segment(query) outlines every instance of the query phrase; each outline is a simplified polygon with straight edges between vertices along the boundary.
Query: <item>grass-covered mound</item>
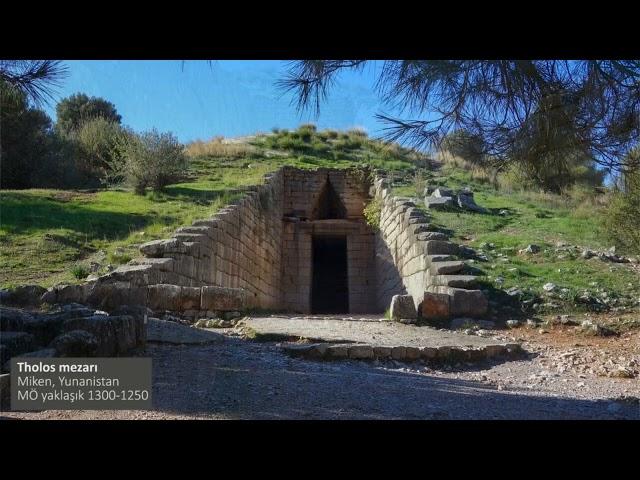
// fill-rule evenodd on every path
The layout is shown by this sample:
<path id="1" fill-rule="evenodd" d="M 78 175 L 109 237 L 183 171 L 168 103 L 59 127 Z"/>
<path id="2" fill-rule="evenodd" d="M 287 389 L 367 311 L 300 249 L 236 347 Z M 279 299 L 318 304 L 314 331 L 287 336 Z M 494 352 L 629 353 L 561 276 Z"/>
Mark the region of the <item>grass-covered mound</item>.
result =
<path id="1" fill-rule="evenodd" d="M 611 246 L 603 220 L 603 201 L 595 194 L 554 195 L 508 188 L 479 177 L 455 164 L 446 163 L 435 171 L 426 157 L 393 144 L 386 144 L 369 138 L 361 131 L 317 131 L 313 125 L 304 125 L 293 131 L 279 130 L 240 139 L 215 138 L 205 142 L 194 142 L 186 146 L 189 168 L 186 178 L 157 192 L 147 191 L 143 196 L 123 187 L 94 191 L 54 190 L 0 190 L 0 288 L 29 283 L 47 287 L 59 283 L 79 282 L 91 273 L 100 274 L 135 257 L 139 243 L 169 236 L 177 227 L 190 224 L 194 219 L 209 216 L 242 193 L 244 187 L 260 183 L 264 175 L 284 165 L 313 169 L 319 167 L 344 168 L 366 165 L 385 170 L 396 180 L 394 188 L 398 195 L 416 197 L 420 205 L 425 184 L 439 184 L 452 188 L 471 187 L 478 204 L 489 209 L 487 214 L 464 211 L 429 211 L 435 225 L 450 234 L 454 241 L 474 248 L 483 257 L 472 262 L 494 302 L 514 301 L 514 305 L 538 312 L 554 312 L 609 308 L 620 309 L 637 308 L 640 297 L 640 280 L 634 266 L 581 257 L 582 247 L 603 250 Z M 531 244 L 541 247 L 539 253 L 519 254 L 520 250 Z M 556 286 L 550 293 L 542 288 L 549 282 Z M 583 303 L 584 294 L 593 301 Z M 505 293 L 519 291 L 514 297 Z"/>
<path id="2" fill-rule="evenodd" d="M 100 274 L 137 256 L 137 247 L 140 243 L 169 236 L 177 227 L 190 224 L 194 219 L 210 216 L 235 197 L 241 195 L 244 187 L 260 183 L 265 174 L 285 165 L 307 168 L 325 167 L 346 168 L 367 164 L 393 171 L 410 171 L 420 165 L 422 157 L 402 148 L 372 140 L 360 131 L 316 131 L 312 125 L 305 125 L 294 131 L 277 131 L 268 135 L 259 135 L 238 141 L 217 138 L 207 142 L 194 142 L 186 147 L 190 168 L 182 182 L 167 186 L 160 192 L 147 191 L 144 195 L 136 195 L 133 190 L 122 187 L 94 191 L 29 189 L 0 191 L 0 288 L 26 284 L 37 284 L 47 287 L 59 283 L 81 282 L 90 273 Z"/>

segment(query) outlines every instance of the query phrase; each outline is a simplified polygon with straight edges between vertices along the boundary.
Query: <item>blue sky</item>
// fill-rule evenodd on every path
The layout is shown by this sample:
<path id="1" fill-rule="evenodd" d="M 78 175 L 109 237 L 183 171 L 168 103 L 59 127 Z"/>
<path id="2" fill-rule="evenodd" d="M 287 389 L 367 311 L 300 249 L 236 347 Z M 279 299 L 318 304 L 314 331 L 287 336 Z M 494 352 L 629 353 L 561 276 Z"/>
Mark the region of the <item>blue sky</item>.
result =
<path id="1" fill-rule="evenodd" d="M 148 130 L 154 127 L 161 131 L 173 131 L 182 142 L 198 139 L 207 139 L 217 135 L 229 137 L 269 131 L 274 127 L 293 128 L 304 122 L 313 121 L 320 128 L 338 128 L 363 127 L 372 136 L 381 134 L 383 125 L 374 118 L 376 112 L 397 113 L 382 105 L 373 87 L 379 63 L 371 63 L 361 72 L 346 72 L 340 76 L 327 101 L 321 105 L 321 112 L 318 118 L 307 112 L 299 115 L 291 101 L 292 96 L 279 90 L 274 83 L 286 73 L 287 61 L 217 61 L 210 64 L 204 61 L 93 61 L 66 61 L 70 73 L 55 96 L 56 101 L 77 92 L 102 97 L 114 103 L 125 124 L 138 131 Z M 55 102 L 47 107 L 48 114 L 55 120 Z"/>

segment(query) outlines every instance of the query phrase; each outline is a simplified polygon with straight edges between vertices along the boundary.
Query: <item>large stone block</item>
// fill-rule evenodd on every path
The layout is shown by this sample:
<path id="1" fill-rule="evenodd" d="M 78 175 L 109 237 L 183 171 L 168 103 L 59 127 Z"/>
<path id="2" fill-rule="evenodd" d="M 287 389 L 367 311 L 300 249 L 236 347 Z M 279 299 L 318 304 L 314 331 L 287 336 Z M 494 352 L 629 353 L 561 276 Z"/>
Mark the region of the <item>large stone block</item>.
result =
<path id="1" fill-rule="evenodd" d="M 425 231 L 417 234 L 417 239 L 421 241 L 434 240 L 448 241 L 448 236 L 445 234 L 441 232 L 429 231 Z"/>
<path id="2" fill-rule="evenodd" d="M 46 289 L 37 285 L 23 285 L 10 289 L 4 290 L 0 290 L 0 303 L 5 304 L 9 304 L 25 306 L 30 305 L 38 305 L 40 302 L 40 298 L 46 291 Z"/>
<path id="3" fill-rule="evenodd" d="M 179 251 L 180 247 L 180 241 L 174 238 L 170 239 L 156 240 L 144 243 L 139 248 L 140 252 L 144 255 L 148 257 L 154 258 L 161 257 L 166 253 L 175 252 Z"/>
<path id="4" fill-rule="evenodd" d="M 446 197 L 453 197 L 454 193 L 453 194 L 453 190 L 447 188 L 439 187 L 433 191 L 432 196 L 441 198 Z"/>
<path id="5" fill-rule="evenodd" d="M 438 197 L 433 196 L 429 197 L 425 197 L 425 205 L 428 209 L 439 210 L 445 210 L 451 208 L 455 205 L 453 197 Z"/>
<path id="6" fill-rule="evenodd" d="M 348 349 L 348 354 L 349 358 L 354 359 L 370 359 L 374 357 L 374 353 L 372 345 L 351 345 Z"/>
<path id="7" fill-rule="evenodd" d="M 143 257 L 134 259 L 129 262 L 130 265 L 154 265 L 159 271 L 166 272 L 173 272 L 175 260 L 172 258 L 152 258 Z"/>
<path id="8" fill-rule="evenodd" d="M 451 242 L 438 240 L 428 240 L 424 242 L 424 253 L 427 255 L 457 255 L 459 252 L 459 246 L 456 244 Z"/>
<path id="9" fill-rule="evenodd" d="M 420 305 L 420 313 L 423 318 L 428 319 L 442 319 L 450 317 L 450 299 L 449 295 L 443 293 L 425 292 L 423 300 Z"/>
<path id="10" fill-rule="evenodd" d="M 178 311 L 181 309 L 182 301 L 182 287 L 177 285 L 161 284 L 147 286 L 147 306 L 154 310 L 167 310 Z"/>
<path id="11" fill-rule="evenodd" d="M 437 286 L 428 288 L 430 292 L 447 295 L 450 297 L 450 314 L 454 316 L 467 316 L 471 317 L 484 315 L 488 309 L 488 301 L 484 294 L 481 290 L 470 290 L 450 287 Z"/>
<path id="12" fill-rule="evenodd" d="M 104 310 L 109 310 L 117 307 L 121 305 L 145 305 L 147 301 L 147 285 L 136 286 L 127 281 L 111 282 L 103 282 L 98 281 L 91 287 L 85 302 Z"/>
<path id="13" fill-rule="evenodd" d="M 137 348 L 143 347 L 146 342 L 146 327 L 144 317 L 127 315 L 116 316 L 100 315 L 92 315 L 94 316 L 71 319 L 64 322 L 63 329 L 66 333 L 75 330 L 84 330 L 94 335 L 98 342 L 98 346 L 95 352 L 95 356 L 114 356 L 126 354 Z"/>
<path id="14" fill-rule="evenodd" d="M 0 307 L 0 331 L 22 331 L 25 323 L 33 321 L 33 316 L 24 310 L 4 307 Z"/>
<path id="15" fill-rule="evenodd" d="M 57 356 L 66 357 L 90 357 L 95 353 L 98 347 L 98 341 L 94 335 L 84 330 L 72 330 L 56 337 L 51 344 L 51 346 L 55 351 Z"/>
<path id="16" fill-rule="evenodd" d="M 394 295 L 391 302 L 390 311 L 391 318 L 395 320 L 407 319 L 416 320 L 417 314 L 413 297 L 409 295 Z"/>
<path id="17" fill-rule="evenodd" d="M 151 275 L 157 271 L 157 266 L 152 264 L 141 264 L 137 265 L 131 264 L 122 265 L 112 272 L 99 278 L 98 282 L 102 283 L 121 282 L 130 282 L 131 285 L 138 286 L 146 285 L 154 282 L 155 278 Z"/>
<path id="18" fill-rule="evenodd" d="M 446 275 L 458 273 L 463 269 L 465 265 L 463 261 L 430 261 L 430 266 L 429 271 L 431 275 Z"/>
<path id="19" fill-rule="evenodd" d="M 443 286 L 459 288 L 468 289 L 472 288 L 477 285 L 477 277 L 472 275 L 435 275 L 430 278 L 430 284 L 439 286 Z"/>
<path id="20" fill-rule="evenodd" d="M 39 345 L 47 345 L 61 332 L 64 321 L 70 317 L 74 312 L 60 312 L 60 313 L 49 315 L 40 315 L 36 316 L 23 324 L 22 330 L 33 335 L 36 343 Z"/>
<path id="21" fill-rule="evenodd" d="M 35 346 L 33 335 L 25 332 L 2 332 L 0 335 L 0 345 L 3 347 L 0 351 L 0 365 L 2 365 L 11 358 L 33 350 Z"/>
<path id="22" fill-rule="evenodd" d="M 88 287 L 87 285 L 58 285 L 48 289 L 41 297 L 41 302 L 50 304 L 67 303 L 71 303 L 75 302 L 80 303 L 85 303 Z"/>
<path id="23" fill-rule="evenodd" d="M 199 310 L 201 303 L 201 287 L 187 287 L 183 286 L 181 290 L 180 311 L 193 310 Z"/>
<path id="24" fill-rule="evenodd" d="M 488 213 L 489 211 L 485 208 L 480 206 L 475 203 L 473 192 L 467 190 L 463 190 L 458 193 L 457 198 L 457 203 L 459 207 L 469 210 L 475 211 L 481 213 Z"/>
<path id="25" fill-rule="evenodd" d="M 214 286 L 204 286 L 201 290 L 201 310 L 240 311 L 246 309 L 247 295 L 246 290 L 238 288 L 229 288 Z"/>

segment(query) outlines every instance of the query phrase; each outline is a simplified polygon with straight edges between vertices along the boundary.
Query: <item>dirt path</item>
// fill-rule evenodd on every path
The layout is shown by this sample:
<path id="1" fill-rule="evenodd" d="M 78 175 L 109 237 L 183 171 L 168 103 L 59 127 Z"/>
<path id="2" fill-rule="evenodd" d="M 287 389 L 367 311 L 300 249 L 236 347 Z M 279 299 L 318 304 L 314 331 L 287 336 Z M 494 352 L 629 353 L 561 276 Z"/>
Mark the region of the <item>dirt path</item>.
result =
<path id="1" fill-rule="evenodd" d="M 533 352 L 527 359 L 436 369 L 421 363 L 404 364 L 391 361 L 371 363 L 357 361 L 319 362 L 286 357 L 275 343 L 254 343 L 237 337 L 228 329 L 229 336 L 223 344 L 202 346 L 176 346 L 150 343 L 148 352 L 154 360 L 154 411 L 79 411 L 5 412 L 3 417 L 31 419 L 169 419 L 197 418 L 218 419 L 640 419 L 640 381 L 636 378 L 611 378 L 588 374 L 567 367 L 562 373 L 551 367 L 565 348 L 536 343 L 536 339 L 526 339 L 526 347 Z"/>

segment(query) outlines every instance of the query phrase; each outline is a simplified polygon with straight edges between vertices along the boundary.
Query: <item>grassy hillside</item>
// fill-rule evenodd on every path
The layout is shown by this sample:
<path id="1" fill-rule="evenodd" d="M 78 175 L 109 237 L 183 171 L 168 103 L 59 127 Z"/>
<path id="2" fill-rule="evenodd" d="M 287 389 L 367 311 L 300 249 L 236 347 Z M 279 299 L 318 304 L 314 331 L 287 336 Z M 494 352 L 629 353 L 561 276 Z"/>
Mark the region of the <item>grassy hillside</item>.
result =
<path id="1" fill-rule="evenodd" d="M 286 164 L 304 168 L 330 167 L 345 168 L 366 164 L 389 171 L 396 179 L 394 188 L 398 195 L 420 198 L 425 184 L 439 184 L 454 188 L 469 186 L 474 190 L 477 203 L 489 209 L 489 214 L 456 211 L 440 212 L 429 211 L 435 226 L 451 234 L 454 240 L 474 248 L 481 256 L 471 264 L 481 276 L 485 287 L 496 301 L 518 300 L 537 312 L 557 312 L 609 307 L 620 309 L 637 308 L 640 297 L 639 275 L 632 265 L 605 262 L 597 258 L 583 259 L 575 246 L 604 249 L 610 246 L 601 225 L 601 206 L 595 196 L 568 197 L 530 192 L 509 192 L 494 188 L 491 184 L 452 164 L 444 164 L 440 170 L 431 170 L 425 158 L 400 147 L 370 140 L 361 132 L 316 131 L 309 125 L 294 131 L 276 131 L 239 140 L 214 139 L 207 142 L 196 142 L 187 146 L 190 162 L 188 176 L 180 183 L 166 187 L 162 193 L 149 192 L 140 196 L 125 188 L 91 191 L 36 190 L 0 191 L 0 287 L 31 283 L 49 286 L 59 283 L 73 283 L 85 278 L 93 265 L 100 274 L 136 256 L 139 243 L 169 236 L 178 227 L 211 214 L 242 193 L 243 187 L 261 182 L 264 174 Z M 517 252 L 531 244 L 539 245 L 540 253 L 522 255 Z M 558 287 L 552 292 L 545 292 L 541 286 L 550 282 Z M 519 290 L 515 296 L 505 296 L 508 289 Z M 595 301 L 584 303 L 578 298 L 585 295 Z"/>
<path id="2" fill-rule="evenodd" d="M 304 126 L 293 132 L 279 131 L 275 134 L 254 136 L 241 143 L 228 143 L 219 138 L 208 142 L 197 142 L 188 146 L 190 169 L 184 182 L 166 187 L 162 193 L 147 192 L 145 196 L 135 195 L 131 189 L 119 188 L 97 191 L 45 190 L 0 190 L 0 288 L 30 283 L 48 287 L 55 284 L 79 282 L 90 273 L 92 263 L 101 265 L 95 273 L 102 273 L 137 256 L 137 246 L 143 242 L 168 236 L 179 226 L 189 224 L 195 219 L 209 216 L 241 193 L 243 187 L 260 183 L 265 174 L 283 165 L 292 165 L 302 168 L 316 168 L 320 166 L 346 168 L 365 163 L 399 171 L 413 168 L 416 157 L 405 150 L 394 146 L 390 147 L 368 139 L 359 132 L 315 132 L 313 128 Z"/>
<path id="3" fill-rule="evenodd" d="M 458 210 L 446 211 L 428 210 L 434 225 L 440 229 L 452 234 L 452 240 L 475 249 L 481 258 L 474 261 L 473 266 L 496 301 L 505 301 L 504 291 L 520 290 L 512 299 L 525 300 L 525 308 L 541 313 L 595 310 L 610 308 L 619 310 L 636 309 L 640 303 L 640 275 L 634 265 L 609 262 L 596 257 L 585 259 L 580 256 L 584 248 L 606 250 L 611 246 L 602 225 L 603 208 L 598 195 L 564 196 L 528 191 L 511 191 L 497 190 L 488 181 L 480 181 L 469 172 L 449 164 L 444 164 L 438 172 L 425 172 L 396 186 L 395 191 L 400 195 L 420 198 L 425 185 L 440 185 L 452 188 L 470 187 L 474 192 L 476 202 L 491 212 L 486 214 Z M 518 253 L 531 244 L 541 247 L 539 253 Z M 556 288 L 549 293 L 542 286 L 548 283 L 554 283 Z"/>

